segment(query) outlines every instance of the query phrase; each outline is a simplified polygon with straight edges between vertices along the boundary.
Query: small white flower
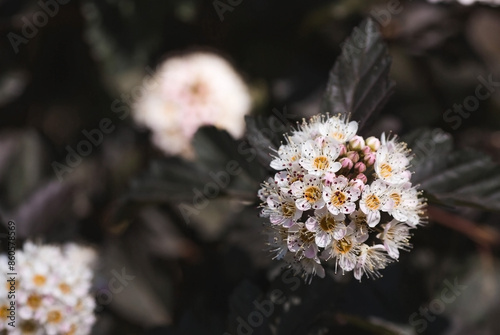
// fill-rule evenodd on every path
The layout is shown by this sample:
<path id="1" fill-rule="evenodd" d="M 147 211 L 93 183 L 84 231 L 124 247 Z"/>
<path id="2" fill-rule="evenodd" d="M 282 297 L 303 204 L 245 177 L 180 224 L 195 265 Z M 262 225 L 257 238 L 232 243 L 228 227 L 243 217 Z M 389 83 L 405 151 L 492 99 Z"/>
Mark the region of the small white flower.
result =
<path id="1" fill-rule="evenodd" d="M 370 229 L 367 222 L 367 215 L 360 210 L 357 210 L 350 214 L 349 213 L 349 217 L 354 224 L 356 228 L 356 231 L 354 235 L 355 238 L 358 243 L 362 243 L 366 241 L 369 237 L 369 229 Z"/>
<path id="2" fill-rule="evenodd" d="M 287 254 L 288 250 L 288 229 L 281 226 L 273 226 L 268 229 L 264 232 L 268 235 L 268 243 L 270 251 L 276 253 L 276 256 L 272 257 L 279 260 L 284 258 Z"/>
<path id="3" fill-rule="evenodd" d="M 397 259 L 399 258 L 399 249 L 408 251 L 411 247 L 411 245 L 409 242 L 411 235 L 409 226 L 394 219 L 391 221 L 383 225 L 384 231 L 376 236 L 383 241 L 386 250 L 390 257 Z"/>
<path id="4" fill-rule="evenodd" d="M 273 169 L 277 170 L 281 170 L 293 168 L 294 165 L 299 163 L 299 160 L 301 156 L 301 147 L 293 144 L 285 144 L 281 145 L 277 152 L 278 156 L 271 161 L 270 165 Z"/>
<path id="5" fill-rule="evenodd" d="M 294 182 L 291 186 L 291 190 L 293 195 L 296 199 L 295 203 L 300 210 L 305 211 L 311 209 L 319 209 L 325 206 L 325 203 L 322 196 L 323 191 L 323 187 L 322 183 L 321 178 L 315 175 L 307 174 L 309 175 L 304 176 L 303 181 L 298 181 Z"/>
<path id="6" fill-rule="evenodd" d="M 402 184 L 408 182 L 411 177 L 411 173 L 407 170 L 410 160 L 405 143 L 395 142 L 394 138 L 386 141 L 384 133 L 381 140 L 382 144 L 376 153 L 376 158 L 374 167 L 378 177 L 382 180 L 392 185 Z"/>
<path id="7" fill-rule="evenodd" d="M 358 123 L 354 121 L 348 123 L 343 119 L 339 117 L 331 117 L 324 123 L 319 125 L 319 131 L 322 136 L 327 136 L 335 140 L 340 143 L 344 143 L 349 141 L 355 136 L 358 129 Z"/>
<path id="8" fill-rule="evenodd" d="M 305 281 L 310 283 L 312 279 L 315 275 L 319 276 L 321 278 L 325 278 L 325 271 L 319 259 L 317 257 L 313 258 L 303 258 L 298 261 L 290 263 L 292 269 L 295 275 L 300 274 L 305 277 Z"/>
<path id="9" fill-rule="evenodd" d="M 349 271 L 353 270 L 356 264 L 360 246 L 361 244 L 356 240 L 355 236 L 356 228 L 352 222 L 347 228 L 346 235 L 342 238 L 338 240 L 333 240 L 332 242 L 324 252 L 323 255 L 327 260 L 332 258 L 335 259 L 335 271 L 337 271 L 337 265 L 344 271 Z"/>
<path id="10" fill-rule="evenodd" d="M 315 211 L 315 216 L 308 219 L 305 223 L 306 228 L 310 231 L 315 233 L 315 243 L 320 247 L 326 247 L 330 244 L 333 239 L 339 240 L 345 236 L 347 228 L 344 222 L 345 215 L 341 214 L 333 215 L 324 207 L 323 208 Z"/>
<path id="11" fill-rule="evenodd" d="M 387 184 L 380 180 L 376 180 L 370 185 L 366 185 L 363 191 L 361 199 L 359 204 L 362 212 L 366 214 L 367 223 L 370 227 L 374 227 L 379 223 L 380 219 L 380 211 L 385 205 L 387 201 Z"/>
<path id="12" fill-rule="evenodd" d="M 298 253 L 298 260 L 304 256 L 307 258 L 316 258 L 318 251 L 318 247 L 315 242 L 315 233 L 309 231 L 302 223 L 298 223 L 293 226 L 289 228 L 288 245 L 288 249 L 293 252 Z"/>
<path id="13" fill-rule="evenodd" d="M 422 209 L 425 205 L 419 195 L 418 191 L 414 188 L 411 187 L 411 183 L 406 183 L 399 186 L 389 188 L 387 193 L 388 199 L 382 210 L 388 213 L 397 220 L 404 222 L 413 227 L 417 226 L 420 222 L 423 213 Z"/>
<path id="14" fill-rule="evenodd" d="M 319 138 L 315 140 L 309 140 L 302 144 L 301 151 L 301 158 L 299 162 L 302 167 L 307 170 L 309 174 L 312 174 L 317 176 L 321 176 L 326 173 L 331 172 L 335 173 L 342 167 L 341 163 L 336 161 L 337 158 L 340 152 L 340 146 L 327 138 Z"/>
<path id="15" fill-rule="evenodd" d="M 335 215 L 341 213 L 345 214 L 349 214 L 353 212 L 356 208 L 355 202 L 357 201 L 359 197 L 361 192 L 358 187 L 349 185 L 349 180 L 343 176 L 339 176 L 332 179 L 329 183 L 330 186 L 324 187 L 323 194 L 323 198 L 326 203 L 328 209 L 331 213 Z"/>
<path id="16" fill-rule="evenodd" d="M 358 258 L 358 261 L 354 269 L 354 277 L 360 281 L 364 273 L 369 277 L 373 278 L 381 276 L 378 270 L 385 268 L 391 261 L 387 254 L 383 245 L 378 245 L 370 246 L 363 244 L 360 248 L 360 254 Z"/>
<path id="17" fill-rule="evenodd" d="M 267 198 L 267 205 L 262 212 L 263 216 L 270 218 L 270 222 L 274 225 L 281 225 L 288 228 L 295 224 L 302 215 L 302 211 L 296 207 L 295 202 L 293 198 L 286 194 L 273 194 Z"/>

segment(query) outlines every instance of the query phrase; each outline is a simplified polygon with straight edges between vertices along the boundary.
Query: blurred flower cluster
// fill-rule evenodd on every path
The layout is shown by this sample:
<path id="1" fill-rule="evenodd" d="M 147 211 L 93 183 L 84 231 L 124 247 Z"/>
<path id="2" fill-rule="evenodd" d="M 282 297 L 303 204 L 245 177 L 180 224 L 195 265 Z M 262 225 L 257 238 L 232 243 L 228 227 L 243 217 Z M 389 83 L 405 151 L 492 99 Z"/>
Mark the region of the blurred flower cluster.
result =
<path id="1" fill-rule="evenodd" d="M 152 80 L 155 85 L 145 85 L 147 90 L 141 99 L 136 103 L 134 116 L 138 123 L 147 127 L 152 131 L 152 139 L 155 145 L 169 155 L 175 155 L 179 154 L 185 157 L 193 157 L 193 151 L 190 143 L 191 139 L 199 127 L 206 125 L 212 125 L 228 131 L 233 137 L 238 138 L 242 136 L 245 128 L 244 115 L 249 112 L 251 105 L 251 98 L 247 87 L 241 78 L 227 61 L 214 54 L 200 52 L 169 58 L 162 64 Z"/>
<path id="2" fill-rule="evenodd" d="M 320 260 L 332 261 L 344 271 L 354 271 L 354 276 L 360 281 L 364 273 L 371 277 L 379 276 L 379 271 L 394 259 L 398 259 L 400 250 L 409 250 L 410 231 L 423 222 L 425 200 L 410 182 L 411 173 L 407 170 L 411 158 L 405 143 L 398 142 L 395 137 L 388 139 L 383 133 L 380 140 L 375 137 L 364 138 L 356 135 L 359 124 L 354 121 L 349 122 L 343 116 L 325 117 L 315 116 L 308 123 L 304 120 L 302 125 L 287 138 L 287 144 L 281 145 L 274 160 L 270 162 L 271 167 L 279 172 L 262 185 L 258 195 L 263 202 L 261 215 L 270 219 L 269 232 L 269 242 L 271 250 L 277 253 L 276 258 L 283 259 L 298 271 L 308 276 L 315 274 L 324 277 L 324 269 Z"/>
<path id="3" fill-rule="evenodd" d="M 0 330 L 12 335 L 23 334 L 52 335 L 56 334 L 73 335 L 85 335 L 90 333 L 91 328 L 95 321 L 94 311 L 95 305 L 94 297 L 89 294 L 93 274 L 91 266 L 95 258 L 95 253 L 92 249 L 72 244 L 67 244 L 63 247 L 47 245 L 37 245 L 31 242 L 26 242 L 23 250 L 19 250 L 16 254 L 16 266 L 18 270 L 18 274 L 15 287 L 16 314 L 14 327 L 7 325 L 10 321 L 8 308 L 11 304 L 7 299 L 11 284 L 7 282 L 0 286 L 0 305 L 1 311 Z M 0 255 L 0 266 L 5 274 L 11 272 L 7 268 L 8 260 L 6 255 Z"/>

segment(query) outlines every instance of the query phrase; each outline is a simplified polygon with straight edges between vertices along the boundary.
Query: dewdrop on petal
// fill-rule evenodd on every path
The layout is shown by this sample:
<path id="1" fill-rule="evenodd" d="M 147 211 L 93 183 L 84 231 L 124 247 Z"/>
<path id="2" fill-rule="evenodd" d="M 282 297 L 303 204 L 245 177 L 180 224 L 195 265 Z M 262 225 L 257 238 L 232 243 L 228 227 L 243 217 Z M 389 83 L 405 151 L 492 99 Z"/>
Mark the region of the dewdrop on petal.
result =
<path id="1" fill-rule="evenodd" d="M 410 182 L 411 174 L 408 169 L 411 159 L 410 152 L 404 143 L 398 141 L 397 137 L 387 138 L 383 133 L 380 139 L 372 136 L 366 139 L 357 134 L 358 123 L 340 116 L 317 116 L 303 122 L 286 137 L 286 141 L 276 152 L 270 166 L 276 171 L 275 176 L 263 184 L 258 194 L 261 201 L 261 216 L 269 218 L 265 228 L 269 238 L 269 250 L 275 254 L 274 258 L 285 262 L 297 273 L 309 280 L 316 275 L 323 277 L 327 266 L 343 273 L 353 271 L 354 277 L 360 281 L 364 275 L 371 278 L 380 277 L 380 271 L 393 261 L 399 259 L 401 250 L 410 251 L 411 230 L 424 223 L 426 203 L 420 192 Z"/>
<path id="2" fill-rule="evenodd" d="M 245 127 L 244 117 L 251 109 L 251 99 L 248 88 L 240 76 L 226 60 L 214 54 L 203 52 L 198 52 L 169 58 L 159 68 L 155 75 L 147 80 L 143 96 L 134 104 L 133 115 L 137 123 L 150 129 L 152 133 L 152 141 L 160 149 L 169 155 L 181 155 L 185 157 L 192 157 L 194 153 L 191 144 L 192 137 L 201 126 L 212 125 L 228 131 L 233 137 L 239 138 L 243 135 Z"/>
<path id="3" fill-rule="evenodd" d="M 0 312 L 0 333 L 5 334 L 74 335 L 89 335 L 95 320 L 94 312 L 95 304 L 94 297 L 89 293 L 93 274 L 91 267 L 96 258 L 96 254 L 92 249 L 72 244 L 68 244 L 64 246 L 38 245 L 31 242 L 26 242 L 23 249 L 16 252 L 16 313 L 15 328 L 9 325 L 7 316 Z M 7 296 L 7 287 L 0 284 L 0 307 L 3 311 L 11 303 Z M 0 268 L 5 273 L 12 272 L 7 269 L 8 260 L 7 255 L 3 254 L 0 257 Z"/>

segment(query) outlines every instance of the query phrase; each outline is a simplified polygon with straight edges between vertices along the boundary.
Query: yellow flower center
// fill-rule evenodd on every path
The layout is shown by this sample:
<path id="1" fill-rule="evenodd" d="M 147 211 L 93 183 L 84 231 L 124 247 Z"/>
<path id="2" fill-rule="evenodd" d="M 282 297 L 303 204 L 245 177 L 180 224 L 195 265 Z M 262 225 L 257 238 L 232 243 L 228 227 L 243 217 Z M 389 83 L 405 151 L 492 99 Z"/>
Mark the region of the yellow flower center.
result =
<path id="1" fill-rule="evenodd" d="M 396 208 L 401 202 L 401 195 L 398 193 L 394 192 L 390 194 L 390 198 L 394 201 Z"/>
<path id="2" fill-rule="evenodd" d="M 345 135 L 341 132 L 334 132 L 330 134 L 331 137 L 339 141 L 344 141 L 345 137 Z"/>
<path id="3" fill-rule="evenodd" d="M 42 275 L 35 275 L 33 278 L 33 283 L 37 286 L 43 286 L 46 282 L 46 277 Z"/>
<path id="4" fill-rule="evenodd" d="M 347 199 L 347 197 L 344 192 L 339 191 L 335 191 L 332 196 L 331 198 L 331 202 L 334 206 L 338 207 L 344 205 Z"/>
<path id="5" fill-rule="evenodd" d="M 325 156 L 320 156 L 315 158 L 313 164 L 315 168 L 319 170 L 323 170 L 329 167 L 329 165 L 328 158 Z"/>
<path id="6" fill-rule="evenodd" d="M 293 216 L 295 213 L 295 204 L 286 202 L 282 205 L 282 211 L 284 216 L 287 217 L 293 217 Z"/>
<path id="7" fill-rule="evenodd" d="M 36 294 L 33 294 L 28 297 L 27 302 L 28 306 L 34 309 L 40 307 L 42 300 L 41 296 L 40 296 Z"/>
<path id="8" fill-rule="evenodd" d="M 7 309 L 8 309 L 8 306 L 4 304 L 0 306 L 0 319 L 6 319 L 8 317 L 9 313 Z"/>
<path id="9" fill-rule="evenodd" d="M 381 203 L 379 198 L 374 194 L 372 194 L 368 196 L 366 200 L 366 206 L 371 210 L 378 210 L 380 206 Z"/>
<path id="10" fill-rule="evenodd" d="M 392 176 L 392 169 L 390 165 L 385 163 L 382 163 L 380 167 L 380 175 L 384 178 L 388 178 Z"/>
<path id="11" fill-rule="evenodd" d="M 65 283 L 61 283 L 60 285 L 59 283 L 59 289 L 60 289 L 62 293 L 67 294 L 69 294 L 71 291 L 71 289 L 69 285 Z"/>
<path id="12" fill-rule="evenodd" d="M 305 228 L 302 228 L 300 232 L 300 239 L 305 243 L 312 243 L 315 239 L 314 233 L 312 232 L 311 232 Z"/>
<path id="13" fill-rule="evenodd" d="M 309 203 L 315 203 L 321 196 L 321 192 L 319 188 L 315 186 L 311 186 L 307 188 L 304 193 L 304 196 Z"/>
<path id="14" fill-rule="evenodd" d="M 351 241 L 345 238 L 340 239 L 342 240 L 334 241 L 334 246 L 336 250 L 340 253 L 344 254 L 349 252 L 351 250 L 352 246 L 352 245 Z"/>
<path id="15" fill-rule="evenodd" d="M 31 320 L 30 320 L 23 322 L 20 327 L 22 332 L 27 334 L 34 333 L 37 327 L 36 326 L 35 322 Z"/>
<path id="16" fill-rule="evenodd" d="M 58 323 L 62 321 L 62 314 L 61 312 L 57 310 L 52 310 L 54 311 L 50 311 L 47 316 L 47 321 L 50 323 Z"/>
<path id="17" fill-rule="evenodd" d="M 333 217 L 329 215 L 325 215 L 320 219 L 319 224 L 321 229 L 326 232 L 330 232 L 333 231 L 336 225 L 336 223 Z"/>

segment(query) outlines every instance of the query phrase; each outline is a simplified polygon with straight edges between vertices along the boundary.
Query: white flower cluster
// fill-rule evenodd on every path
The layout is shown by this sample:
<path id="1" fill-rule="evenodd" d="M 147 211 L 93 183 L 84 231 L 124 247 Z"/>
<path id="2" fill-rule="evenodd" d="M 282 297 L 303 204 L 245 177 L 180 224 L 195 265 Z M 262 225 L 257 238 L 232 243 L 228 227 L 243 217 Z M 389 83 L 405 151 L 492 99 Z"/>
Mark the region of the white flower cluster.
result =
<path id="1" fill-rule="evenodd" d="M 138 123 L 152 130 L 152 139 L 155 145 L 169 155 L 175 155 L 179 154 L 185 157 L 193 157 L 191 139 L 199 127 L 207 125 L 212 125 L 228 131 L 233 137 L 238 138 L 242 136 L 245 128 L 244 115 L 249 112 L 251 105 L 251 99 L 248 88 L 240 76 L 226 60 L 214 54 L 200 52 L 169 58 L 160 67 L 153 77 L 144 82 L 145 92 L 141 99 L 137 101 L 134 107 L 134 118 Z"/>
<path id="2" fill-rule="evenodd" d="M 394 259 L 398 259 L 400 250 L 409 250 L 410 230 L 422 223 L 425 201 L 410 181 L 411 174 L 408 170 L 410 155 L 405 143 L 397 142 L 395 138 L 387 139 L 383 133 L 380 140 L 374 137 L 364 138 L 356 135 L 359 124 L 354 121 L 349 122 L 341 116 L 331 117 L 316 116 L 308 122 L 304 121 L 287 139 L 287 144 L 281 145 L 270 165 L 279 172 L 263 184 L 259 192 L 262 210 L 261 215 L 269 218 L 269 243 L 271 251 L 276 252 L 276 258 L 286 260 L 297 272 L 301 272 L 307 277 L 314 275 L 324 276 L 323 263 L 331 263 L 345 271 L 354 271 L 354 277 L 361 281 L 363 274 L 372 277 L 380 276 L 379 271 Z"/>
<path id="3" fill-rule="evenodd" d="M 19 335 L 29 334 L 38 335 L 88 335 L 95 320 L 94 312 L 95 300 L 89 293 L 93 273 L 91 269 L 91 264 L 95 258 L 95 254 L 93 250 L 72 244 L 68 244 L 63 247 L 45 245 L 41 246 L 26 241 L 23 250 L 16 251 L 16 268 L 17 272 L 15 288 L 15 298 L 8 301 L 8 293 L 11 288 L 11 283 L 5 281 L 0 287 L 0 334 Z M 13 299 L 16 303 L 15 328 L 7 323 L 13 321 L 9 318 L 10 313 L 7 309 Z M 0 257 L 0 267 L 3 274 L 9 273 L 7 256 L 3 253 Z"/>

